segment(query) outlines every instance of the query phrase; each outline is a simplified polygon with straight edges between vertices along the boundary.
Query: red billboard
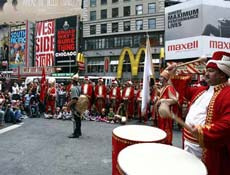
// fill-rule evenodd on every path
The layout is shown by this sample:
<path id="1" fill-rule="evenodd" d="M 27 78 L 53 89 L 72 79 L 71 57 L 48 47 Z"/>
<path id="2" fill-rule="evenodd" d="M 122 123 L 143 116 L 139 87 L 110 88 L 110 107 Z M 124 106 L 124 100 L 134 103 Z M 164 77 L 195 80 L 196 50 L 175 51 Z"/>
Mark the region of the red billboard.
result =
<path id="1" fill-rule="evenodd" d="M 49 66 L 53 66 L 54 64 L 54 43 L 55 25 L 55 21 L 53 20 L 48 20 L 46 21 L 41 21 L 36 23 L 35 44 L 36 42 L 35 49 L 36 56 L 35 59 L 35 65 L 36 67 Z"/>

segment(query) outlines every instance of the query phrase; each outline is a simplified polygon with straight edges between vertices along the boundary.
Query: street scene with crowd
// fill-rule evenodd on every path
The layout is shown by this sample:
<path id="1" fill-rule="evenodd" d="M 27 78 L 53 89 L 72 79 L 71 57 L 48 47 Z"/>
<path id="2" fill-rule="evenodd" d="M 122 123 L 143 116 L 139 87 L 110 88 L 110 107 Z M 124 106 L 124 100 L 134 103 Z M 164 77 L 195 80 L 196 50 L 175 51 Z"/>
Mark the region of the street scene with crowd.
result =
<path id="1" fill-rule="evenodd" d="M 156 175 L 230 175 L 230 169 L 230 34 L 230 0 L 140 0 L 136 1 L 124 0 L 61 0 L 38 1 L 6 0 L 0 2 L 0 175 L 109 175 Z"/>

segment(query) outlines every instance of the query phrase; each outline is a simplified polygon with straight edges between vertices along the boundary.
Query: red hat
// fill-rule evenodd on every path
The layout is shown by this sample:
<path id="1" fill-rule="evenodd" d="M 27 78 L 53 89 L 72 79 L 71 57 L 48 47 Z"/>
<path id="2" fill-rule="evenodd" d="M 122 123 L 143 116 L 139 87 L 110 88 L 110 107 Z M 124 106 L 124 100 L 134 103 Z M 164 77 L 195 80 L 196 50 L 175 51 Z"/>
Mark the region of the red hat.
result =
<path id="1" fill-rule="evenodd" d="M 116 80 L 112 80 L 112 84 L 118 84 Z"/>
<path id="2" fill-rule="evenodd" d="M 85 75 L 84 80 L 88 81 L 89 79 L 87 75 L 86 77 Z"/>
<path id="3" fill-rule="evenodd" d="M 230 53 L 222 51 L 216 51 L 218 52 L 214 52 L 212 58 L 207 62 L 206 67 L 207 68 L 219 69 L 220 70 L 226 74 L 226 75 L 230 76 Z"/>
<path id="4" fill-rule="evenodd" d="M 131 80 L 127 81 L 127 84 L 132 85 L 133 84 Z"/>
<path id="5" fill-rule="evenodd" d="M 100 77 L 98 80 L 98 82 L 103 82 L 103 79 Z"/>

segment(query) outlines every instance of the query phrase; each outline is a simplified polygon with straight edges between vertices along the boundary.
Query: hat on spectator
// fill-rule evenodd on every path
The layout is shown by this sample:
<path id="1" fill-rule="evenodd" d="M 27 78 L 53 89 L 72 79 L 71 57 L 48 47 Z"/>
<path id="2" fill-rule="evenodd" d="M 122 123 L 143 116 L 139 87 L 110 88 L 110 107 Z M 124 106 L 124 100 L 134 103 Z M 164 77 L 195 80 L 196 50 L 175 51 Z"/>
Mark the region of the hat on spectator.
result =
<path id="1" fill-rule="evenodd" d="M 218 52 L 214 52 L 212 58 L 207 62 L 206 67 L 207 68 L 219 69 L 220 70 L 226 74 L 226 75 L 230 77 L 230 53 L 222 51 L 216 51 Z"/>

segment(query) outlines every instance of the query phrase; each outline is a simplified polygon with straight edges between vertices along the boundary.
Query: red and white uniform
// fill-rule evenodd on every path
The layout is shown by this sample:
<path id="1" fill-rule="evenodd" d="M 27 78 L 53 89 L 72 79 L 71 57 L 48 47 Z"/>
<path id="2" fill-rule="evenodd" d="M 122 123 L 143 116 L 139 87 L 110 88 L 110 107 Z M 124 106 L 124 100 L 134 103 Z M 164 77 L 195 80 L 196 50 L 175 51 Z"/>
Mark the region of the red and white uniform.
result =
<path id="1" fill-rule="evenodd" d="M 191 135 L 187 130 L 184 130 L 184 144 L 186 150 L 193 153 L 199 157 L 200 156 L 205 164 L 208 170 L 208 175 L 228 175 L 230 171 L 230 133 L 230 99 L 230 86 L 226 83 L 211 87 L 200 87 L 186 88 L 185 96 L 190 102 L 190 109 L 197 105 L 197 102 L 200 101 L 200 107 L 195 109 L 197 111 L 191 111 L 197 115 L 188 114 L 186 118 L 186 123 L 191 126 L 192 125 L 202 125 L 201 134 L 198 140 Z M 201 113 L 203 117 L 198 117 L 197 113 Z M 206 112 L 202 112 L 202 108 L 206 109 Z"/>
<path id="2" fill-rule="evenodd" d="M 85 83 L 84 82 L 81 86 L 81 90 L 82 94 L 87 96 L 89 100 L 89 104 L 88 108 L 90 111 L 92 103 L 93 88 L 92 84 L 88 82 Z"/>
<path id="3" fill-rule="evenodd" d="M 98 112 L 101 113 L 103 107 L 104 109 L 106 105 L 105 101 L 106 103 L 106 99 L 107 91 L 106 86 L 103 84 L 98 84 L 97 86 L 96 84 L 95 90 L 95 94 L 94 92 L 95 96 L 95 101 L 96 99 L 95 104 Z"/>
<path id="4" fill-rule="evenodd" d="M 121 91 L 119 87 L 118 88 L 116 84 L 115 86 L 113 86 L 110 90 L 109 95 L 109 99 L 112 105 L 113 109 L 114 113 L 115 112 L 117 111 L 120 104 L 121 98 Z"/>
<path id="5" fill-rule="evenodd" d="M 145 113 L 144 116 L 142 116 L 141 111 L 142 100 L 143 94 L 143 90 L 141 86 L 141 89 L 138 90 L 137 93 L 136 97 L 137 107 L 138 116 L 140 121 L 142 120 L 142 117 L 144 117 L 144 122 L 146 122 L 148 118 L 148 108 L 147 108 Z"/>
<path id="6" fill-rule="evenodd" d="M 166 144 L 172 145 L 173 130 L 173 120 L 170 118 L 166 118 L 162 116 L 159 116 L 158 119 L 158 127 L 163 130 L 167 133 Z M 172 85 L 166 85 L 161 89 L 161 93 L 160 94 L 159 99 L 171 99 L 170 96 L 170 94 L 174 96 L 174 98 L 177 98 L 177 93 L 175 89 Z M 172 112 L 177 113 L 177 105 L 171 105 L 170 107 L 172 111 Z"/>
<path id="7" fill-rule="evenodd" d="M 48 111 L 50 106 L 51 110 L 51 113 L 54 114 L 55 114 L 55 109 L 56 95 L 56 90 L 55 86 L 52 85 L 52 86 L 48 88 L 47 97 L 48 97 L 46 101 L 46 114 Z"/>
<path id="8" fill-rule="evenodd" d="M 122 92 L 122 98 L 124 102 L 126 110 L 126 116 L 129 118 L 133 118 L 134 112 L 134 88 L 131 86 L 127 86 Z"/>

